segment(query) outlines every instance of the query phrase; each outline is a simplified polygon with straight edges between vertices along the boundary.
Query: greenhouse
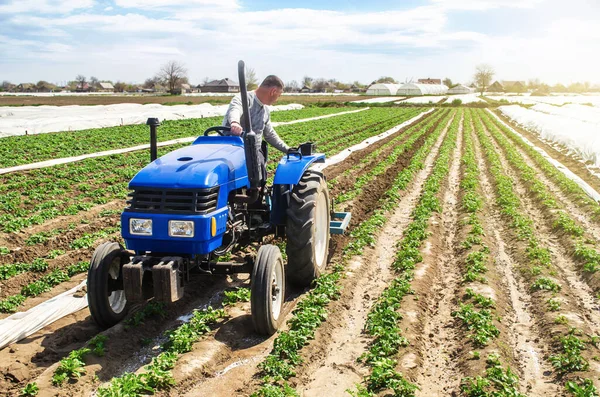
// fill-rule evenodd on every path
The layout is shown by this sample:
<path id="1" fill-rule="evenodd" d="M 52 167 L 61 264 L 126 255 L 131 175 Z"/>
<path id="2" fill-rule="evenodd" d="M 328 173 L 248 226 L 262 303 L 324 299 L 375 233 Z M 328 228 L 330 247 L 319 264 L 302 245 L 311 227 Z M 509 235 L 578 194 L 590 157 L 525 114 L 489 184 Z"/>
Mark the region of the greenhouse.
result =
<path id="1" fill-rule="evenodd" d="M 472 88 L 462 85 L 458 85 L 449 89 L 447 93 L 450 94 L 467 94 L 475 92 L 476 91 Z"/>
<path id="2" fill-rule="evenodd" d="M 426 84 L 410 83 L 406 83 L 401 86 L 397 91 L 397 95 L 417 96 L 422 95 L 437 95 L 446 94 L 448 90 L 448 86 L 441 84 Z"/>
<path id="3" fill-rule="evenodd" d="M 377 83 L 372 85 L 367 89 L 366 94 L 369 95 L 397 95 L 397 92 L 400 86 L 399 84 L 393 84 Z"/>

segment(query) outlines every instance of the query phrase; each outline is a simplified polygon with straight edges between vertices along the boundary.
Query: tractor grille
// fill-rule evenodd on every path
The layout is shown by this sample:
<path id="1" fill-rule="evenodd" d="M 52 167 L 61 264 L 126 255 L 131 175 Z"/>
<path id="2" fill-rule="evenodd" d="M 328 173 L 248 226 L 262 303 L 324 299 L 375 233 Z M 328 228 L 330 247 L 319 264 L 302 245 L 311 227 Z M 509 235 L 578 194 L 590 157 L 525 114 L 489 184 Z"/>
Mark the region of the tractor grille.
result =
<path id="1" fill-rule="evenodd" d="M 129 205 L 128 210 L 143 212 L 168 213 L 186 213 L 205 214 L 216 210 L 218 197 L 219 187 L 203 189 L 160 189 L 139 187 L 134 189 L 127 196 L 131 198 L 127 202 Z"/>

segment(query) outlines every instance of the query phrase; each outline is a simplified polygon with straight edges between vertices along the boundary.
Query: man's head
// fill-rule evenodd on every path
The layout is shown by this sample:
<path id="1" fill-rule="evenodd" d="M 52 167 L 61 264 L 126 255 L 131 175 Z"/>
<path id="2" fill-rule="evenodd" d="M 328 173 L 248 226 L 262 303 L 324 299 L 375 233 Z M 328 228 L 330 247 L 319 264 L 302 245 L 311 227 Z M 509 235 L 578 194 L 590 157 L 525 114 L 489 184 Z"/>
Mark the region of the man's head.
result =
<path id="1" fill-rule="evenodd" d="M 279 97 L 283 93 L 284 84 L 282 80 L 278 77 L 273 75 L 268 75 L 263 81 L 257 89 L 256 93 L 259 99 L 263 104 L 268 105 L 272 105 Z"/>

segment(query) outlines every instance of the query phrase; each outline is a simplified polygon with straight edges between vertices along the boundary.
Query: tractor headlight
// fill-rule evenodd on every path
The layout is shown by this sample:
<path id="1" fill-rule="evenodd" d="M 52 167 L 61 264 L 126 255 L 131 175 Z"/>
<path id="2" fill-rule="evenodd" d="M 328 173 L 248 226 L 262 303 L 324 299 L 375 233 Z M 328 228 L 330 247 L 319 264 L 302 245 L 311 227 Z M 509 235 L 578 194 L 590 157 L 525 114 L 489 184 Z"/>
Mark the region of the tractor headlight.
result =
<path id="1" fill-rule="evenodd" d="M 169 236 L 176 237 L 186 237 L 190 238 L 194 237 L 194 221 L 186 221 L 170 220 L 169 223 Z"/>
<path id="2" fill-rule="evenodd" d="M 130 222 L 130 233 L 134 235 L 152 235 L 152 219 L 141 219 L 131 218 L 129 224 Z"/>

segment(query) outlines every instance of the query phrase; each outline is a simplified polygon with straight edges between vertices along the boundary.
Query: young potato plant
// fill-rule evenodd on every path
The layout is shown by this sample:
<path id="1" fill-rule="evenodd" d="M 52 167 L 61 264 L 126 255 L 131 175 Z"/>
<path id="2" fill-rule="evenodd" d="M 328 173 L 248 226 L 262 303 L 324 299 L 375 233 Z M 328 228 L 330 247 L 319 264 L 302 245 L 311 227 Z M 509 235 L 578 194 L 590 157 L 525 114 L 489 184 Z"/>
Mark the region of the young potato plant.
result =
<path id="1" fill-rule="evenodd" d="M 484 376 L 472 377 L 466 377 L 462 379 L 460 387 L 463 394 L 467 397 L 526 397 L 518 391 L 518 384 L 519 380 L 517 375 L 508 367 L 504 370 L 497 355 L 490 355 L 486 361 L 487 368 Z"/>
<path id="2" fill-rule="evenodd" d="M 162 346 L 162 352 L 152 360 L 150 364 L 144 367 L 144 372 L 138 374 L 128 373 L 111 380 L 110 384 L 97 390 L 97 396 L 102 397 L 125 396 L 153 394 L 161 390 L 167 390 L 176 383 L 171 371 L 180 355 L 192 350 L 192 346 L 203 335 L 210 331 L 210 326 L 226 316 L 224 309 L 215 309 L 208 307 L 207 309 L 194 311 L 190 321 L 180 326 L 176 329 L 165 332 L 166 341 Z"/>
<path id="3" fill-rule="evenodd" d="M 5 313 L 14 313 L 18 307 L 24 303 L 27 297 L 34 297 L 51 290 L 55 286 L 65 281 L 68 281 L 73 276 L 87 271 L 89 267 L 89 262 L 80 262 L 76 264 L 68 266 L 65 270 L 57 269 L 44 276 L 39 280 L 31 283 L 23 287 L 20 294 L 10 296 L 0 301 L 0 312 Z"/>

